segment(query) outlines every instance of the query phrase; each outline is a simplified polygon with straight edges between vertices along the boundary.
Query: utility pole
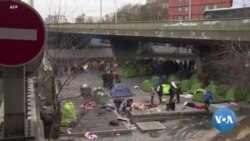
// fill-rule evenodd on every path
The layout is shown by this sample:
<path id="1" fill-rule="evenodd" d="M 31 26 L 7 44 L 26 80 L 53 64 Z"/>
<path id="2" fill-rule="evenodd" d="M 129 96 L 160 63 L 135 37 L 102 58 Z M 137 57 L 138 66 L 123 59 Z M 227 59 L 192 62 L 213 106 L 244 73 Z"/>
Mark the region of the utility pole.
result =
<path id="1" fill-rule="evenodd" d="M 30 6 L 34 8 L 34 0 L 29 0 L 28 2 Z"/>
<path id="2" fill-rule="evenodd" d="M 115 22 L 116 24 L 118 20 L 117 17 L 117 5 L 116 0 L 114 0 L 115 8 Z"/>
<path id="3" fill-rule="evenodd" d="M 191 20 L 191 16 L 192 6 L 192 0 L 189 0 L 189 20 Z"/>
<path id="4" fill-rule="evenodd" d="M 100 0 L 100 23 L 102 23 L 102 0 Z"/>

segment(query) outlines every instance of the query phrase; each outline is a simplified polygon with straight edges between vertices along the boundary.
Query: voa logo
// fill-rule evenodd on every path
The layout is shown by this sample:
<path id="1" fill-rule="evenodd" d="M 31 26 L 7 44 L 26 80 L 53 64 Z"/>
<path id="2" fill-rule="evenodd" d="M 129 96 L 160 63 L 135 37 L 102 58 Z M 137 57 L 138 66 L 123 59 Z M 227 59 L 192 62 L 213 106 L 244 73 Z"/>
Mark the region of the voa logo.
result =
<path id="1" fill-rule="evenodd" d="M 212 119 L 212 123 L 214 127 L 215 128 L 220 131 L 223 132 L 228 132 L 235 128 L 236 124 L 236 118 L 235 114 L 231 109 L 227 108 L 221 108 L 217 110 L 216 110 L 213 115 Z"/>

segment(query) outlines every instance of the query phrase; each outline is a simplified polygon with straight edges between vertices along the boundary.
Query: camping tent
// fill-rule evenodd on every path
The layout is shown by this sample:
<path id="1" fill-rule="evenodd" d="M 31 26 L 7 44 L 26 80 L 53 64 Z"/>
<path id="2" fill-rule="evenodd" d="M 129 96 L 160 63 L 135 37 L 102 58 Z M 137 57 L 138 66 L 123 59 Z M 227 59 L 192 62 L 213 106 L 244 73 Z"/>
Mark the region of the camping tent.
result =
<path id="1" fill-rule="evenodd" d="M 150 92 L 152 85 L 151 81 L 149 80 L 144 80 L 141 85 L 141 89 L 146 92 Z"/>
<path id="2" fill-rule="evenodd" d="M 204 102 L 203 97 L 203 93 L 204 93 L 202 89 L 199 89 L 195 91 L 193 96 L 192 100 L 198 102 Z"/>
<path id="3" fill-rule="evenodd" d="M 76 114 L 76 112 L 74 104 L 71 102 L 66 102 L 63 107 L 61 113 L 62 111 L 62 116 L 61 125 L 67 126 L 66 125 L 71 121 L 73 121 L 77 119 Z M 66 132 L 67 130 L 67 128 L 65 127 L 61 127 L 60 130 L 62 132 Z"/>
<path id="4" fill-rule="evenodd" d="M 204 97 L 203 93 L 204 95 L 204 90 L 202 89 L 197 89 L 199 90 L 195 91 L 192 99 L 194 101 L 203 103 L 204 101 Z M 215 93 L 212 92 L 212 96 L 213 100 L 210 102 L 215 104 L 218 103 L 224 103 L 229 101 L 220 96 Z"/>
<path id="5" fill-rule="evenodd" d="M 210 83 L 206 88 L 206 90 L 210 90 L 212 94 L 213 100 L 215 101 L 219 101 L 224 100 L 224 98 L 218 94 L 218 91 L 219 87 L 212 81 Z"/>
<path id="6" fill-rule="evenodd" d="M 180 83 L 180 79 L 175 75 L 173 75 L 173 74 L 169 76 L 168 82 L 174 82 L 178 84 Z"/>
<path id="7" fill-rule="evenodd" d="M 192 83 L 190 90 L 190 93 L 194 94 L 197 89 L 199 89 L 203 88 L 202 85 L 202 83 L 197 81 L 197 82 Z"/>
<path id="8" fill-rule="evenodd" d="M 152 86 L 156 87 L 157 86 L 158 86 L 160 82 L 160 78 L 157 76 L 152 76 L 152 78 L 150 80 L 152 84 Z"/>
<path id="9" fill-rule="evenodd" d="M 129 88 L 129 87 L 122 83 L 117 83 L 117 85 L 116 83 L 112 89 L 110 94 L 112 98 L 124 97 L 128 97 L 132 96 L 132 94 Z"/>
<path id="10" fill-rule="evenodd" d="M 250 103 L 250 94 L 248 94 L 247 97 L 247 102 Z"/>
<path id="11" fill-rule="evenodd" d="M 182 93 L 184 92 L 188 92 L 189 89 L 191 84 L 189 80 L 182 80 L 180 84 L 180 88 Z"/>
<path id="12" fill-rule="evenodd" d="M 226 100 L 233 101 L 240 101 L 245 99 L 246 97 L 246 95 L 242 93 L 241 95 L 241 93 L 237 93 L 236 88 L 235 87 L 231 87 L 227 92 L 225 98 Z"/>

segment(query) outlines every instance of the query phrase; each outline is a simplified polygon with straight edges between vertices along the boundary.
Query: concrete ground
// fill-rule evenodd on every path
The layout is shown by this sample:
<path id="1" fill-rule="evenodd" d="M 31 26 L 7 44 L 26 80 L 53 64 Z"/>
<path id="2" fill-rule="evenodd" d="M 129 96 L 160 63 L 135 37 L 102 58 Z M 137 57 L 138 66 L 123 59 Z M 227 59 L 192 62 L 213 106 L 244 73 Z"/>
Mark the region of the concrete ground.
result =
<path id="1" fill-rule="evenodd" d="M 128 134 L 124 135 L 116 134 L 108 137 L 104 137 L 97 139 L 100 141 L 166 141 L 170 140 L 175 141 L 248 141 L 250 138 L 250 112 L 249 114 L 250 109 L 249 105 L 244 104 L 231 104 L 230 107 L 236 112 L 238 124 L 234 130 L 228 133 L 221 133 L 212 127 L 212 121 L 211 114 L 207 114 L 202 116 L 189 116 L 179 119 L 174 119 L 161 122 L 167 129 L 161 131 L 146 133 L 142 133 L 133 126 L 131 125 L 126 125 L 132 129 L 132 134 Z M 69 85 L 64 88 L 61 97 L 72 97 L 76 96 L 80 94 L 80 88 L 83 83 L 88 84 L 92 86 L 102 86 L 102 83 L 100 77 L 93 73 L 82 73 L 77 75 L 75 79 L 71 80 Z M 146 76 L 144 77 L 126 78 L 122 78 L 122 82 L 128 85 L 135 94 L 133 97 L 135 101 L 141 102 L 150 100 L 150 94 L 134 88 L 135 85 L 139 86 L 144 79 L 150 78 L 150 76 Z M 83 137 L 78 137 L 70 136 L 59 138 L 59 140 L 69 140 L 80 141 L 87 140 Z M 221 105 L 213 105 L 212 110 Z M 155 102 L 158 103 L 158 99 L 156 96 Z M 182 98 L 182 102 L 187 99 Z"/>

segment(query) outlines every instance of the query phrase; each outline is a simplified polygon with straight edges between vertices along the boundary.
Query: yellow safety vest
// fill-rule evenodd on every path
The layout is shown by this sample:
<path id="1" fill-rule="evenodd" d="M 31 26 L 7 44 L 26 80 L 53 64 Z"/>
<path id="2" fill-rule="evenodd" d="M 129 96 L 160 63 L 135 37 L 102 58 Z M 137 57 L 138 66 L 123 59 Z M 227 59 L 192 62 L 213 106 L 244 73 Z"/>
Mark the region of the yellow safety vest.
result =
<path id="1" fill-rule="evenodd" d="M 170 86 L 169 84 L 162 84 L 163 89 L 163 93 L 161 94 L 169 94 Z"/>

